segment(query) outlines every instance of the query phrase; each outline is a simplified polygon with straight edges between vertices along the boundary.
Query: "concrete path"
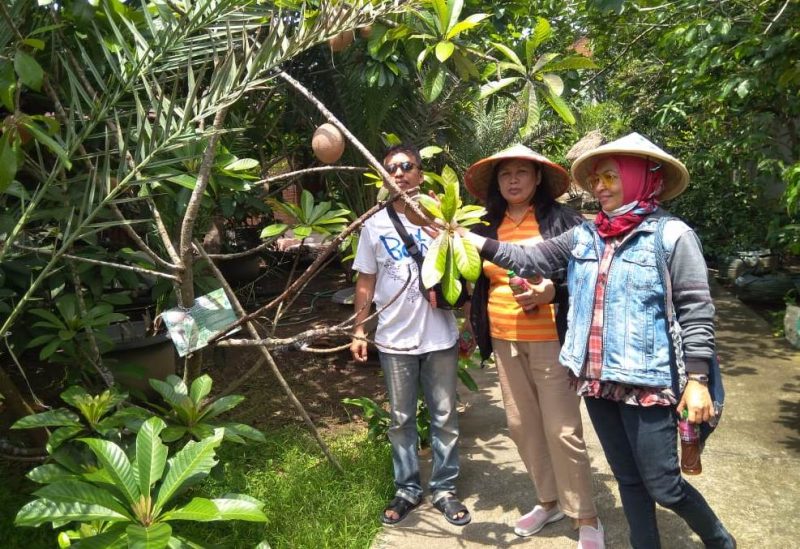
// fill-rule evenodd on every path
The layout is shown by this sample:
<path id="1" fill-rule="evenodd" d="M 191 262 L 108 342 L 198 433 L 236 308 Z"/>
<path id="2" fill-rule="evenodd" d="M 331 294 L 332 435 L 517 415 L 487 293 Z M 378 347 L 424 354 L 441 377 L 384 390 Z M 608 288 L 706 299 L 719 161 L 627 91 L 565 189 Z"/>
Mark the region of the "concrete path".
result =
<path id="1" fill-rule="evenodd" d="M 768 324 L 720 287 L 713 287 L 717 309 L 717 340 L 727 394 L 725 412 L 719 430 L 713 435 L 703 455 L 703 474 L 689 480 L 701 491 L 736 538 L 740 548 L 791 548 L 799 546 L 795 513 L 800 504 L 800 353 L 782 340 L 772 338 Z M 459 482 L 459 495 L 472 512 L 473 522 L 462 528 L 449 525 L 427 501 L 398 526 L 385 527 L 372 546 L 376 549 L 438 549 L 488 547 L 575 548 L 578 536 L 567 519 L 548 526 L 536 536 L 521 539 L 513 534 L 513 525 L 520 514 L 528 511 L 536 501 L 534 488 L 508 435 L 495 369 L 473 372 L 481 390 L 477 393 L 462 392 L 466 407 L 460 417 L 462 434 L 461 447 L 462 473 Z M 593 469 L 596 502 L 605 530 L 608 549 L 628 548 L 628 530 L 615 482 L 582 405 L 586 438 Z M 702 544 L 676 515 L 662 508 L 657 511 L 664 549 L 701 548 Z"/>

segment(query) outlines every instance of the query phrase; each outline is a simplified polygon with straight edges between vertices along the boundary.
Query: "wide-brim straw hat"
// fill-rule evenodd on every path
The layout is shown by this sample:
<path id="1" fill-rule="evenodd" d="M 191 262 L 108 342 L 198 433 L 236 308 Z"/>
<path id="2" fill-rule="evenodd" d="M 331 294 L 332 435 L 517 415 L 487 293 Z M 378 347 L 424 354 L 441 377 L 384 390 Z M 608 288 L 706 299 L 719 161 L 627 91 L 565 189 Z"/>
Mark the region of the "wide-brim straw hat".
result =
<path id="1" fill-rule="evenodd" d="M 570 180 L 568 172 L 563 168 L 546 157 L 521 144 L 517 144 L 474 163 L 468 168 L 465 174 L 465 184 L 468 191 L 482 202 L 486 202 L 488 189 L 493 177 L 497 164 L 503 161 L 513 159 L 520 159 L 532 161 L 538 166 L 542 173 L 541 185 L 545 187 L 553 198 L 560 196 L 568 189 Z"/>
<path id="2" fill-rule="evenodd" d="M 583 154 L 574 161 L 571 168 L 572 175 L 580 187 L 592 192 L 587 180 L 597 162 L 601 157 L 613 155 L 628 155 L 640 157 L 651 160 L 660 164 L 663 176 L 663 187 L 657 198 L 663 201 L 671 199 L 682 193 L 688 185 L 690 179 L 688 171 L 683 163 L 641 135 L 634 132 L 619 139 L 600 146 Z"/>

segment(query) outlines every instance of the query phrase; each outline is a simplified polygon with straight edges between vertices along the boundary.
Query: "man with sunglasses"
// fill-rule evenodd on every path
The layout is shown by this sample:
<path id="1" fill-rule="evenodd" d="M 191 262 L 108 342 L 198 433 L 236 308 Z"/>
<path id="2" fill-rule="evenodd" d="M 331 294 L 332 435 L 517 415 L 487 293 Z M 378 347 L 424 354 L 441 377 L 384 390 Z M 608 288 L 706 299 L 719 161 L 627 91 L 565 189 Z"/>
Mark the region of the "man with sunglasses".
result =
<path id="1" fill-rule="evenodd" d="M 457 344 L 458 332 L 452 311 L 433 308 L 419 291 L 417 266 L 384 208 L 363 225 L 353 267 L 358 273 L 355 295 L 356 324 L 350 351 L 357 362 L 365 362 L 367 358 L 366 330 L 362 323 L 369 315 L 372 301 L 380 310 L 375 339 L 391 405 L 391 425 L 387 434 L 391 442 L 396 492 L 381 516 L 382 523 L 392 525 L 401 521 L 421 502 L 423 491 L 420 478 L 416 419 L 418 395 L 421 387 L 431 418 L 431 442 L 433 465 L 429 486 L 432 502 L 450 523 L 461 526 L 471 521 L 470 513 L 455 495 L 455 480 L 459 473 L 457 412 L 456 408 Z M 383 165 L 401 190 L 413 195 L 424 180 L 419 150 L 414 145 L 402 144 L 389 147 L 384 156 Z M 389 204 L 424 255 L 433 239 L 421 228 L 411 223 L 405 215 L 405 203 L 397 199 Z"/>

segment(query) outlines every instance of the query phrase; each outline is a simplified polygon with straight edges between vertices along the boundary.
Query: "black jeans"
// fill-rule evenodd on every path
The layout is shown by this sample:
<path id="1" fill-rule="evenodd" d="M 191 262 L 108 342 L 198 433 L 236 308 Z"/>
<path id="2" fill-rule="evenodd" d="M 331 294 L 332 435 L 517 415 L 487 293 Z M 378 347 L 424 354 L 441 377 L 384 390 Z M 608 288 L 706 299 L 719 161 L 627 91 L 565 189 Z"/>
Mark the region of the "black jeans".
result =
<path id="1" fill-rule="evenodd" d="M 586 398 L 585 403 L 594 428 L 598 435 L 607 460 L 617 481 L 625 515 L 630 529 L 630 543 L 634 549 L 660 549 L 660 543 L 655 508 L 656 503 L 677 513 L 699 537 L 708 548 L 730 549 L 734 547 L 733 539 L 700 493 L 683 478 L 680 471 L 677 448 L 677 423 L 673 407 L 667 406 L 633 406 L 604 399 Z"/>

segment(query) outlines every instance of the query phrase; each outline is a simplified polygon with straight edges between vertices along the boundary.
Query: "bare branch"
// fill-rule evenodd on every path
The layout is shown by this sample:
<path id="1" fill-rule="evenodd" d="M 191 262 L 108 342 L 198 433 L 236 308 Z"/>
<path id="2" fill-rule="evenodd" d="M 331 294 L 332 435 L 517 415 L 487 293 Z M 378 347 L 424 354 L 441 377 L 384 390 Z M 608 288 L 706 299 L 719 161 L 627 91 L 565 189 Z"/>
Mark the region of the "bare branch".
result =
<path id="1" fill-rule="evenodd" d="M 176 281 L 180 280 L 177 276 L 145 268 L 110 262 L 83 257 L 64 253 L 61 257 L 72 260 L 101 266 L 105 266 L 117 269 L 130 271 L 145 275 L 164 278 Z M 18 243 L 14 243 L 14 247 L 35 253 L 48 255 L 53 251 L 48 249 L 30 247 Z"/>
<path id="2" fill-rule="evenodd" d="M 289 179 L 297 178 L 308 174 L 333 171 L 342 171 L 359 172 L 363 173 L 368 171 L 368 169 L 363 167 L 347 166 L 320 166 L 318 167 L 308 168 L 274 175 L 255 182 L 252 184 L 264 184 Z"/>
<path id="3" fill-rule="evenodd" d="M 245 315 L 229 326 L 222 330 L 220 334 L 212 338 L 209 343 L 216 342 L 232 329 L 263 315 L 304 286 L 316 273 L 319 268 L 331 255 L 338 247 L 341 242 L 350 234 L 356 230 L 370 217 L 385 206 L 387 202 L 379 202 L 363 214 L 336 237 L 330 243 L 315 259 L 302 275 L 288 288 L 281 294 L 265 305 L 253 312 Z"/>
<path id="4" fill-rule="evenodd" d="M 319 433 L 315 425 L 283 376 L 269 351 L 263 347 L 259 347 L 259 351 L 273 373 L 292 404 L 308 427 L 322 451 L 331 463 L 339 472 L 343 472 L 342 466 L 331 452 Z M 207 260 L 214 275 L 222 285 L 237 315 L 241 317 L 245 315 L 245 311 L 233 290 L 215 264 L 211 261 L 200 243 L 195 241 L 193 246 L 201 256 Z M 246 327 L 252 338 L 259 338 L 258 332 L 253 322 L 247 322 Z"/>

